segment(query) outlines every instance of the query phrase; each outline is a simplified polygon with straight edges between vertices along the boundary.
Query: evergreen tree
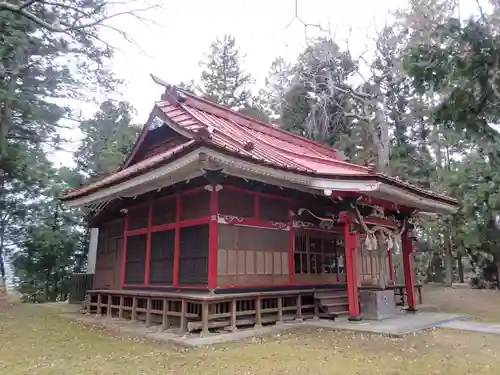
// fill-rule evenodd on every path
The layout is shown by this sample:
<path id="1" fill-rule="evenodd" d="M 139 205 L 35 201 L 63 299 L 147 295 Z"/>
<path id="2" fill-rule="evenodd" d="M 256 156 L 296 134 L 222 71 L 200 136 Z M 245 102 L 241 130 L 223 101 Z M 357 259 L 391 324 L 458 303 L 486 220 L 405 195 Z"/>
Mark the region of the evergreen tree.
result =
<path id="1" fill-rule="evenodd" d="M 93 118 L 81 122 L 80 129 L 84 135 L 80 145 L 74 155 L 75 160 L 77 164 L 77 168 L 84 177 L 93 177 L 114 171 L 130 152 L 140 130 L 140 128 L 134 124 L 132 118 L 134 111 L 130 104 L 123 102 L 115 103 L 109 99 L 101 104 L 98 112 L 96 112 Z"/>
<path id="2" fill-rule="evenodd" d="M 26 206 L 26 212 L 23 224 L 23 236 L 19 239 L 15 250 L 12 255 L 12 262 L 17 289 L 33 301 L 51 301 L 65 298 L 68 292 L 67 286 L 73 272 L 82 272 L 86 257 L 87 251 L 83 217 L 79 211 L 65 207 L 59 199 L 62 190 L 67 187 L 67 183 L 60 179 L 61 171 L 52 169 L 44 190 L 35 201 Z"/>
<path id="3" fill-rule="evenodd" d="M 77 31 L 67 34 L 50 33 L 34 22 L 17 13 L 0 12 L 0 63 L 2 80 L 0 80 L 0 149 L 5 155 L 6 147 L 6 140 L 26 140 L 33 144 L 57 144 L 59 140 L 58 128 L 62 126 L 60 121 L 70 116 L 70 110 L 67 99 L 88 100 L 89 93 L 94 88 L 106 89 L 113 87 L 116 82 L 104 66 L 104 62 L 112 56 L 112 50 L 93 39 L 93 29 L 84 33 Z M 61 23 L 71 23 L 67 13 L 63 12 L 56 15 Z M 43 8 L 33 8 L 36 15 L 43 15 Z M 101 12 L 98 7 L 95 12 Z"/>
<path id="4" fill-rule="evenodd" d="M 202 70 L 200 82 L 200 90 L 208 99 L 231 108 L 238 109 L 246 106 L 251 98 L 251 94 L 248 87 L 252 82 L 252 77 L 243 71 L 242 64 L 243 56 L 236 44 L 235 38 L 230 35 L 224 35 L 224 37 L 216 39 L 210 46 L 210 51 L 206 56 L 204 61 L 200 62 Z"/>
<path id="5" fill-rule="evenodd" d="M 90 26 L 80 29 L 75 28 L 64 33 L 53 32 L 31 18 L 19 12 L 1 11 L 0 19 L 0 122 L 0 281 L 5 280 L 5 259 L 10 258 L 15 261 L 41 237 L 40 233 L 55 216 L 62 217 L 54 211 L 63 212 L 64 208 L 54 208 L 63 185 L 69 187 L 56 175 L 64 171 L 54 171 L 44 153 L 48 146 L 58 147 L 60 140 L 59 130 L 72 112 L 71 104 L 79 100 L 88 100 L 92 91 L 107 91 L 115 88 L 117 82 L 104 67 L 105 63 L 112 55 L 111 49 L 99 40 L 96 27 Z M 57 224 L 52 233 L 67 242 L 60 246 L 38 246 L 38 250 L 58 256 L 54 249 L 70 248 L 74 251 L 54 260 L 68 262 L 64 267 L 84 264 L 85 258 L 81 238 L 83 218 L 78 210 L 67 214 L 74 224 Z M 30 2 L 29 12 L 50 21 L 57 19 L 60 25 L 74 24 L 76 8 L 71 10 L 58 6 L 42 6 L 40 2 Z M 83 7 L 93 7 L 92 13 L 98 17 L 104 15 L 105 10 L 97 5 L 100 0 L 78 2 Z M 29 267 L 17 274 L 20 282 L 31 277 L 29 273 L 40 271 Z M 50 270 L 57 270 L 60 266 L 53 266 Z M 46 243 L 51 241 L 43 234 Z M 76 259 L 78 253 L 84 254 Z M 71 181 L 72 186 L 78 181 Z M 70 2 L 63 3 L 71 6 Z"/>

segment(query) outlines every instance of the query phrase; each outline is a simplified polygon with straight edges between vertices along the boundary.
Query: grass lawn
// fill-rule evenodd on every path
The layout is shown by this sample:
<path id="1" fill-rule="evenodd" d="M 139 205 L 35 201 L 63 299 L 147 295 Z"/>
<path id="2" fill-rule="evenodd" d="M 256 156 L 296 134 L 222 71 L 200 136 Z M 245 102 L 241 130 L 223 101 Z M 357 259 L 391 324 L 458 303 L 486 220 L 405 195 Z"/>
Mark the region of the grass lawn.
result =
<path id="1" fill-rule="evenodd" d="M 423 291 L 423 300 L 426 305 L 432 305 L 438 307 L 440 311 L 447 312 L 462 313 L 474 316 L 477 320 L 495 322 L 500 322 L 500 314 L 498 310 L 500 306 L 500 291 L 496 290 L 464 289 L 456 288 L 456 289 L 448 287 L 436 285 L 425 285 Z"/>
<path id="2" fill-rule="evenodd" d="M 0 311 L 0 374 L 56 374 L 60 375 L 95 374 L 201 374 L 205 375 L 222 374 L 377 374 L 419 375 L 440 374 L 460 375 L 465 374 L 497 374 L 500 366 L 500 336 L 485 335 L 442 330 L 434 330 L 400 339 L 394 339 L 380 336 L 308 329 L 218 346 L 198 349 L 181 349 L 129 339 L 114 338 L 113 333 L 80 326 L 57 316 L 58 309 L 36 305 L 17 305 Z"/>

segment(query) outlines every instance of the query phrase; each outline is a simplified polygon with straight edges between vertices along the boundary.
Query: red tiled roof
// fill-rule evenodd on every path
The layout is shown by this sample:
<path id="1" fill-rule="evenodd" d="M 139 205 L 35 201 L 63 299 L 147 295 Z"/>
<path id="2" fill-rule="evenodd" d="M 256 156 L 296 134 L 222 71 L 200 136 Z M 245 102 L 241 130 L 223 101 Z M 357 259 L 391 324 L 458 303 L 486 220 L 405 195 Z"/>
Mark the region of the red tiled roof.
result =
<path id="1" fill-rule="evenodd" d="M 385 180 L 425 194 L 446 199 L 451 198 L 415 187 L 398 179 L 373 173 L 369 168 L 344 161 L 337 151 L 319 143 L 291 133 L 241 114 L 181 90 L 169 88 L 160 101 L 155 103 L 155 110 L 160 112 L 166 120 L 194 139 L 184 144 L 150 157 L 130 166 L 126 166 L 118 172 L 99 181 L 67 193 L 65 198 L 86 193 L 117 182 L 166 161 L 183 150 L 194 144 L 197 140 L 208 146 L 212 145 L 236 155 L 273 167 L 313 175 L 355 177 L 353 176 L 365 177 L 376 176 Z M 139 141 L 135 148 L 141 147 Z"/>
<path id="2" fill-rule="evenodd" d="M 368 168 L 342 161 L 336 151 L 320 144 L 259 122 L 249 119 L 234 112 L 199 98 L 186 94 L 187 98 L 183 103 L 173 103 L 171 99 L 155 103 L 168 119 L 190 132 L 196 133 L 203 129 L 210 134 L 209 141 L 217 146 L 253 159 L 282 168 L 303 172 L 323 174 L 368 174 Z"/>

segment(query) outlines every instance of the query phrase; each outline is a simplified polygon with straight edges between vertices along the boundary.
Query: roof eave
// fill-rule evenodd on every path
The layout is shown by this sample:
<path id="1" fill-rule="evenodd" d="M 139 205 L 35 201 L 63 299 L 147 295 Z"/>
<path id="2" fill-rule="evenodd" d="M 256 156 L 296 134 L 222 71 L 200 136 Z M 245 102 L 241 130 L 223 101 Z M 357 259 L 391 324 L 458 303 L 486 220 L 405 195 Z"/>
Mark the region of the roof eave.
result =
<path id="1" fill-rule="evenodd" d="M 194 150 L 175 159 L 165 160 L 164 164 L 139 175 L 100 189 L 82 196 L 66 198 L 70 206 L 79 206 L 121 196 L 125 191 L 128 195 L 141 193 L 159 188 L 162 183 L 165 187 L 179 181 L 190 173 L 194 173 L 197 169 L 192 167 L 194 162 L 207 157 L 224 166 L 234 170 L 239 170 L 251 177 L 252 175 L 270 179 L 275 183 L 280 181 L 286 182 L 289 187 L 325 192 L 325 190 L 340 191 L 353 191 L 391 201 L 426 212 L 452 214 L 458 210 L 458 204 L 451 199 L 447 200 L 442 197 L 429 197 L 418 191 L 409 191 L 407 186 L 397 186 L 378 180 L 374 175 L 336 175 L 329 178 L 275 168 L 223 152 L 210 145 L 200 145 Z M 164 177 L 171 175 L 181 169 L 185 170 L 174 178 L 170 177 L 167 181 Z"/>
<path id="2" fill-rule="evenodd" d="M 408 206 L 417 208 L 422 212 L 442 214 L 454 214 L 458 211 L 459 207 L 458 203 L 455 202 L 450 199 L 448 203 L 441 199 L 437 199 L 426 197 L 422 197 L 421 195 L 414 193 L 408 193 L 407 191 L 390 184 L 380 183 L 379 187 L 379 191 L 383 194 L 395 199 L 408 200 Z"/>

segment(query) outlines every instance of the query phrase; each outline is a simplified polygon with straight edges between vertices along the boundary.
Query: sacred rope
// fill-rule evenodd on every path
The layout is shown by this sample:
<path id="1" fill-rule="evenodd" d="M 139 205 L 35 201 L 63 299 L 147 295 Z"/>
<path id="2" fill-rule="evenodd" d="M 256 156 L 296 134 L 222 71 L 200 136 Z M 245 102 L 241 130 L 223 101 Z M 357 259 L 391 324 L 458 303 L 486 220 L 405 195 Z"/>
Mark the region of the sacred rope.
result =
<path id="1" fill-rule="evenodd" d="M 388 248 L 391 249 L 399 246 L 395 238 L 402 235 L 406 227 L 407 223 L 405 218 L 401 227 L 398 232 L 382 226 L 374 226 L 370 229 L 364 221 L 362 216 L 359 211 L 357 205 L 354 204 L 350 206 L 355 209 L 356 216 L 357 220 L 367 234 L 365 242 L 366 249 L 370 251 L 377 249 L 378 242 L 377 240 L 376 233 L 379 232 L 382 239 L 387 245 Z"/>
<path id="2" fill-rule="evenodd" d="M 352 205 L 355 211 L 357 220 L 367 235 L 365 242 L 366 249 L 369 251 L 377 249 L 378 243 L 376 235 L 378 231 L 383 240 L 387 245 L 389 249 L 396 248 L 399 246 L 395 238 L 401 236 L 406 227 L 406 220 L 405 218 L 403 224 L 397 232 L 386 227 L 382 226 L 374 226 L 371 228 L 368 227 L 364 221 L 362 216 L 359 211 L 357 205 Z M 335 219 L 328 217 L 322 217 L 318 216 L 306 208 L 300 208 L 298 211 L 298 215 L 300 215 L 305 211 L 320 221 L 324 221 L 328 222 L 335 223 Z"/>

